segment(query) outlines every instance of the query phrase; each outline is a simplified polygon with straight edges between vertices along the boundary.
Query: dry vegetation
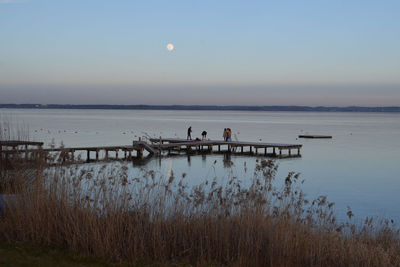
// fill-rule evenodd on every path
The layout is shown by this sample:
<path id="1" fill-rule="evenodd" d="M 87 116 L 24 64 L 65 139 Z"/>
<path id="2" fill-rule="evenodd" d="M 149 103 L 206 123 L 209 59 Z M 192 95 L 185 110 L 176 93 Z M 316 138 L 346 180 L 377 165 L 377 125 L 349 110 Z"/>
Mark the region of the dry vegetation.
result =
<path id="1" fill-rule="evenodd" d="M 397 230 L 387 222 L 377 224 L 368 219 L 361 225 L 337 222 L 332 210 L 332 205 L 324 196 L 308 203 L 299 187 L 300 183 L 298 174 L 291 173 L 286 177 L 283 188 L 275 188 L 274 181 L 277 167 L 273 161 L 260 161 L 256 168 L 251 186 L 244 188 L 238 178 L 233 178 L 224 185 L 211 180 L 193 188 L 185 186 L 185 178 L 162 177 L 153 172 L 144 173 L 141 177 L 130 178 L 125 165 L 116 165 L 94 169 L 76 167 L 44 169 L 34 173 L 34 181 L 23 195 L 15 196 L 9 202 L 8 209 L 0 220 L 0 240 L 11 243 L 22 242 L 33 244 L 51 246 L 101 258 L 114 262 L 173 264 L 244 266 L 385 266 L 400 265 L 400 245 Z M 21 169 L 13 174 L 22 177 L 27 173 Z"/>
<path id="2" fill-rule="evenodd" d="M 1 141 L 10 140 L 19 140 L 24 141 L 29 140 L 29 129 L 28 125 L 20 121 L 18 121 L 12 116 L 8 114 L 1 114 L 0 112 L 0 139 Z"/>
<path id="3" fill-rule="evenodd" d="M 0 242 L 15 244 L 20 242 L 40 246 L 49 246 L 103 259 L 113 263 L 124 262 L 159 265 L 232 266 L 400 266 L 400 242 L 398 229 L 389 221 L 375 222 L 370 218 L 360 225 L 351 224 L 352 211 L 348 212 L 349 222 L 338 222 L 333 211 L 333 205 L 323 196 L 311 201 L 306 200 L 301 190 L 301 182 L 297 173 L 289 173 L 282 186 L 277 187 L 275 179 L 277 165 L 272 161 L 259 161 L 256 166 L 250 186 L 245 186 L 236 176 L 222 183 L 215 180 L 207 181 L 196 187 L 187 187 L 184 175 L 180 177 L 164 177 L 152 171 L 143 173 L 140 177 L 130 177 L 127 166 L 119 164 L 90 167 L 72 166 L 47 168 L 38 163 L 35 169 L 19 166 L 6 174 L 8 179 L 3 181 L 3 193 L 23 192 L 23 194 L 6 196 L 7 208 L 0 217 Z M 19 187 L 6 185 L 10 178 L 19 181 L 31 181 L 18 183 Z"/>

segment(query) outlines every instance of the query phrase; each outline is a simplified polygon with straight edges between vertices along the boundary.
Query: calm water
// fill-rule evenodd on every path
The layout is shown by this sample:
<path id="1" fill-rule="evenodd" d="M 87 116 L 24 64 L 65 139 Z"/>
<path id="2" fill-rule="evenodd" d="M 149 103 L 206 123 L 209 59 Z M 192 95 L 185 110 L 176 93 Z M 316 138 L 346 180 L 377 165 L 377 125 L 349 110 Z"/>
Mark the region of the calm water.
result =
<path id="1" fill-rule="evenodd" d="M 209 111 L 130 111 L 108 110 L 31 110 L 3 109 L 0 113 L 28 125 L 31 138 L 49 144 L 53 139 L 58 146 L 62 142 L 67 146 L 119 145 L 131 144 L 132 140 L 144 135 L 185 138 L 187 126 L 192 126 L 194 136 L 201 136 L 201 131 L 206 130 L 210 139 L 221 139 L 223 128 L 230 127 L 239 140 L 303 144 L 302 158 L 277 160 L 280 167 L 278 176 L 281 180 L 290 171 L 300 172 L 305 181 L 303 188 L 310 199 L 320 195 L 327 195 L 335 204 L 339 217 L 343 217 L 347 206 L 351 206 L 358 219 L 367 216 L 388 217 L 400 222 L 400 155 L 400 114 L 364 113 L 321 113 L 275 112 Z M 234 166 L 227 169 L 223 155 L 187 156 L 150 160 L 143 168 L 155 170 L 162 174 L 168 174 L 172 169 L 178 175 L 186 172 L 191 183 L 195 184 L 207 178 L 235 175 L 244 179 L 251 176 L 252 169 L 255 164 L 256 157 L 232 156 Z M 295 138 L 301 133 L 333 135 L 333 139 L 307 140 Z M 243 169 L 246 161 L 248 170 Z"/>

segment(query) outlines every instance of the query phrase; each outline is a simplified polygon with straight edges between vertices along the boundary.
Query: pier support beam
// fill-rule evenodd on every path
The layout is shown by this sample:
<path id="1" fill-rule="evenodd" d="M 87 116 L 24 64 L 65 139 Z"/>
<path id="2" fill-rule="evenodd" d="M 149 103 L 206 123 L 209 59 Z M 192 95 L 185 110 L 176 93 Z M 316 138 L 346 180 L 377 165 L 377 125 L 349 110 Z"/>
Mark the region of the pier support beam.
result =
<path id="1" fill-rule="evenodd" d="M 143 156 L 143 151 L 144 150 L 141 149 L 137 150 L 137 156 L 138 158 L 142 158 Z"/>

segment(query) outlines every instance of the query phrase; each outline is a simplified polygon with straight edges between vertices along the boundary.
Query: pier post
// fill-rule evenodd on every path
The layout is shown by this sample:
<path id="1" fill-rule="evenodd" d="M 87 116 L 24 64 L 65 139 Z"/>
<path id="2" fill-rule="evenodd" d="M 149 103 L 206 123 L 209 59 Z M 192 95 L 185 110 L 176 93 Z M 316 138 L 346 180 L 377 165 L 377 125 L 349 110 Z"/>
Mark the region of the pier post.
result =
<path id="1" fill-rule="evenodd" d="M 289 147 L 288 152 L 289 156 L 291 156 L 291 149 Z"/>
<path id="2" fill-rule="evenodd" d="M 252 152 L 252 146 L 250 146 L 250 155 Z"/>
<path id="3" fill-rule="evenodd" d="M 259 148 L 255 147 L 255 153 L 258 154 L 258 149 Z"/>
<path id="4" fill-rule="evenodd" d="M 218 145 L 218 152 L 220 152 L 220 145 Z"/>
<path id="5" fill-rule="evenodd" d="M 87 150 L 87 162 L 90 162 L 90 150 Z"/>
<path id="6" fill-rule="evenodd" d="M 274 146 L 273 148 L 273 154 L 275 157 L 276 154 L 276 150 Z"/>
<path id="7" fill-rule="evenodd" d="M 96 150 L 96 161 L 98 161 L 99 157 L 99 152 L 97 148 Z"/>
<path id="8" fill-rule="evenodd" d="M 143 154 L 143 152 L 141 148 L 137 150 L 137 156 L 138 158 L 142 158 Z"/>
<path id="9" fill-rule="evenodd" d="M 282 150 L 283 149 L 279 148 L 279 155 L 281 158 L 282 154 Z"/>
<path id="10" fill-rule="evenodd" d="M 108 150 L 106 148 L 105 153 L 105 159 L 108 160 Z"/>
<path id="11" fill-rule="evenodd" d="M 242 146 L 241 146 L 241 151 L 242 155 L 244 151 L 244 147 Z"/>
<path id="12" fill-rule="evenodd" d="M 298 153 L 297 153 L 299 157 L 300 155 L 300 146 L 298 149 Z"/>
<path id="13" fill-rule="evenodd" d="M 0 179 L 2 178 L 2 174 L 3 162 L 3 156 L 2 149 L 2 145 L 0 145 Z"/>
<path id="14" fill-rule="evenodd" d="M 71 160 L 74 161 L 74 150 L 71 150 Z"/>
<path id="15" fill-rule="evenodd" d="M 264 154 L 266 157 L 267 153 L 267 147 L 265 147 L 264 150 Z"/>

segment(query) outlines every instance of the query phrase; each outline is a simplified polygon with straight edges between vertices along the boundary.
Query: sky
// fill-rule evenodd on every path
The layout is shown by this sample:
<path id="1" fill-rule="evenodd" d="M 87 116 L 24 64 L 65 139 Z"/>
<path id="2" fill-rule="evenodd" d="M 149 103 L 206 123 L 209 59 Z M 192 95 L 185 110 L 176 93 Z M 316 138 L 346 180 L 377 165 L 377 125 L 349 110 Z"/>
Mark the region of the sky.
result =
<path id="1" fill-rule="evenodd" d="M 244 1 L 186 0 L 153 1 L 67 0 L 0 0 L 0 103 L 83 104 L 241 105 L 378 106 L 400 106 L 400 0 L 373 1 L 365 0 Z M 175 45 L 171 52 L 167 48 L 168 43 Z"/>

